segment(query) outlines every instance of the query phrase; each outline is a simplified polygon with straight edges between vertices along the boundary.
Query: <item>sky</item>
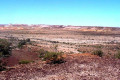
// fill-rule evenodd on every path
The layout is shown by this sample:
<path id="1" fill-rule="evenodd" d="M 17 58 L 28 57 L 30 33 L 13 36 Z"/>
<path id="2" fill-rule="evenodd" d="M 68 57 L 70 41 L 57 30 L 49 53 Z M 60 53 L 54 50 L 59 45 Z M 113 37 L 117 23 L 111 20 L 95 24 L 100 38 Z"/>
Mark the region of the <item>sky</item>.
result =
<path id="1" fill-rule="evenodd" d="M 120 0 L 0 0 L 0 24 L 42 24 L 59 25 L 71 25 L 88 26 L 103 26 L 108 27 L 106 26 L 115 27 L 120 27 Z"/>

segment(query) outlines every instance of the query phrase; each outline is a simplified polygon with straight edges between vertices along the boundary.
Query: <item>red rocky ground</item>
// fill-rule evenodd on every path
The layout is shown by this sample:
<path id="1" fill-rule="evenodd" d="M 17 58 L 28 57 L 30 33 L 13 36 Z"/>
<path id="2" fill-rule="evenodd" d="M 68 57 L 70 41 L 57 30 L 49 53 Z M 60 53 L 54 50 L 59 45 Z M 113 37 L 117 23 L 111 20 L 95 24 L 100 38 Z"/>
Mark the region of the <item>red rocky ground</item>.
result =
<path id="1" fill-rule="evenodd" d="M 33 63 L 22 65 L 17 65 L 13 67 L 10 70 L 6 71 L 0 72 L 0 80 L 120 80 L 120 60 L 114 59 L 110 59 L 102 58 L 88 54 L 73 54 L 69 55 L 64 55 L 65 59 L 66 62 L 61 64 L 46 64 L 45 62 L 38 60 Z"/>

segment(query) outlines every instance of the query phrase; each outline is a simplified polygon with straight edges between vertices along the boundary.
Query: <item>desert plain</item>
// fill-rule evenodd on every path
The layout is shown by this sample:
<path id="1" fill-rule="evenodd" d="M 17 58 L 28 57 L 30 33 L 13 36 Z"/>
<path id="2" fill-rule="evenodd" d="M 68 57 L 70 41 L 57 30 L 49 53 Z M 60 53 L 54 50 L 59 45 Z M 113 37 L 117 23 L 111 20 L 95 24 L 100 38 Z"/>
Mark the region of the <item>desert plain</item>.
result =
<path id="1" fill-rule="evenodd" d="M 120 80 L 120 60 L 113 57 L 120 49 L 120 28 L 114 27 L 108 27 L 88 26 L 73 26 L 67 25 L 69 26 L 57 25 L 24 25 L 20 24 L 22 25 L 11 25 L 1 26 L 0 29 L 0 38 L 2 39 L 6 39 L 10 42 L 11 42 L 13 47 L 16 47 L 18 43 L 20 40 L 29 39 L 32 43 L 32 45 L 25 45 L 22 49 L 16 48 L 12 49 L 12 54 L 9 58 L 5 59 L 7 62 L 7 66 L 10 67 L 10 70 L 1 72 L 0 75 L 0 79 L 3 80 Z M 64 54 L 65 59 L 65 63 L 52 65 L 51 64 L 47 64 L 43 61 L 39 61 L 38 55 L 35 51 L 40 49 L 44 49 L 49 51 L 58 52 L 63 52 Z M 104 54 L 102 58 L 92 54 L 95 50 L 99 50 L 98 49 L 102 50 Z M 23 64 L 19 65 L 18 62 L 23 59 L 26 60 L 31 60 L 36 62 L 28 64 Z"/>

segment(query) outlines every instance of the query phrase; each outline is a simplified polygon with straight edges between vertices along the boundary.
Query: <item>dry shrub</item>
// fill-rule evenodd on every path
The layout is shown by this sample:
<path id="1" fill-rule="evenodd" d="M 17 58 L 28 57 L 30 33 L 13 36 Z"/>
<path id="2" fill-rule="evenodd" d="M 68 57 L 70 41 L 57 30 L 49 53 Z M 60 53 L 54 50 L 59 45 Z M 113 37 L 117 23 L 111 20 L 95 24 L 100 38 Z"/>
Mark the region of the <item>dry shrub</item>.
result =
<path id="1" fill-rule="evenodd" d="M 102 57 L 103 55 L 103 51 L 101 50 L 95 50 L 93 53 L 93 55 L 98 55 L 96 56 Z"/>
<path id="2" fill-rule="evenodd" d="M 27 64 L 33 61 L 23 60 L 21 60 L 20 62 L 19 60 L 19 64 Z"/>
<path id="3" fill-rule="evenodd" d="M 46 61 L 48 63 L 50 63 L 57 64 L 55 63 L 59 64 L 64 62 L 64 58 L 62 57 L 62 53 L 58 52 L 49 52 L 42 49 L 39 51 L 40 55 L 39 57 Z"/>
<path id="4" fill-rule="evenodd" d="M 116 55 L 115 53 L 115 57 L 119 59 L 120 59 L 120 51 L 118 51 Z"/>

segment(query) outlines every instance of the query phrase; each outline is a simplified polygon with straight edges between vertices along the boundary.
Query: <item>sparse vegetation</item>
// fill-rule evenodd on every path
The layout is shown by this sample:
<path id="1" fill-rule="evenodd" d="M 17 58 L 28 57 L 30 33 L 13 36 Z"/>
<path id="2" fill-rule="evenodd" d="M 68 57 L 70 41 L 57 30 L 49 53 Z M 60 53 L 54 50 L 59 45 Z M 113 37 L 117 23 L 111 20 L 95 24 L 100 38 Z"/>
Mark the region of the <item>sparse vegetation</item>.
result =
<path id="1" fill-rule="evenodd" d="M 120 51 L 118 51 L 116 55 L 115 53 L 115 57 L 119 59 L 120 59 Z"/>
<path id="2" fill-rule="evenodd" d="M 74 29 L 75 26 L 69 28 L 69 26 L 64 28 L 52 28 L 52 25 L 49 29 L 49 24 L 48 27 L 43 27 L 42 29 L 42 25 L 38 25 L 38 27 L 31 26 L 27 27 L 29 28 L 23 26 L 19 27 L 12 27 L 16 29 L 14 30 L 9 30 L 9 26 L 7 30 L 1 30 L 0 33 L 0 37 L 7 39 L 7 41 L 11 42 L 12 44 L 10 47 L 12 46 L 12 55 L 8 58 L 9 57 L 1 58 L 4 57 L 3 52 L 0 52 L 1 61 L 0 64 L 0 69 L 1 71 L 6 69 L 8 71 L 0 72 L 0 80 L 4 80 L 9 79 L 13 80 L 13 79 L 17 80 L 19 79 L 23 80 L 28 79 L 28 80 L 33 79 L 38 79 L 36 78 L 43 79 L 58 79 L 56 78 L 63 79 L 74 79 L 72 80 L 81 79 L 99 79 L 103 80 L 106 79 L 110 80 L 115 80 L 119 79 L 119 75 L 120 66 L 119 62 L 120 56 L 120 52 L 116 52 L 120 50 L 120 29 L 116 31 L 108 31 L 104 30 L 104 31 L 98 29 L 98 30 L 94 27 L 88 30 L 87 27 L 77 27 Z M 59 53 L 60 50 L 66 54 Z M 94 74 L 96 75 L 100 75 L 98 76 L 89 76 Z M 92 53 L 98 56 L 94 56 L 89 53 Z M 35 73 L 35 78 L 33 77 L 33 73 Z M 18 42 L 19 44 L 20 49 L 18 49 Z M 35 63 L 31 62 L 35 60 Z M 60 75 L 57 75 L 59 71 Z M 103 56 L 105 58 L 100 58 Z M 119 59 L 114 59 L 115 57 Z M 81 73 L 85 73 L 86 74 L 81 74 Z M 108 69 L 106 68 L 110 68 L 110 70 Z M 109 27 L 108 30 L 110 30 Z M 107 28 L 102 28 L 105 29 Z M 95 30 L 97 31 L 92 31 Z M 113 55 L 116 54 L 115 56 Z M 3 63 L 5 62 L 6 64 Z M 45 64 L 48 63 L 50 64 Z M 92 74 L 91 72 L 92 69 Z M 51 74 L 53 75 L 48 75 Z"/>
<path id="3" fill-rule="evenodd" d="M 98 55 L 96 56 L 102 57 L 103 55 L 103 54 L 102 50 L 95 50 L 93 53 L 93 55 Z"/>
<path id="4" fill-rule="evenodd" d="M 102 45 L 95 45 L 92 47 L 98 48 L 98 49 L 102 48 Z"/>
<path id="5" fill-rule="evenodd" d="M 7 40 L 3 39 L 0 39 L 0 71 L 5 70 L 5 66 L 4 61 L 3 63 L 1 58 L 4 57 L 9 56 L 11 53 L 11 49 L 10 45 L 11 47 L 11 42 L 10 44 Z"/>
<path id="6" fill-rule="evenodd" d="M 29 38 L 25 40 L 20 40 L 20 42 L 18 44 L 18 48 L 21 48 L 28 43 L 30 43 L 30 39 Z"/>
<path id="7" fill-rule="evenodd" d="M 60 43 L 57 41 L 48 41 L 54 43 Z"/>
<path id="8" fill-rule="evenodd" d="M 55 52 L 57 52 L 58 45 L 55 45 Z"/>
<path id="9" fill-rule="evenodd" d="M 18 64 L 27 64 L 33 61 L 22 60 L 18 62 L 20 63 Z"/>
<path id="10" fill-rule="evenodd" d="M 0 54 L 1 56 L 5 56 L 10 55 L 11 51 L 11 42 L 10 44 L 7 40 L 3 39 L 0 39 Z"/>
<path id="11" fill-rule="evenodd" d="M 28 38 L 27 37 L 26 42 L 30 42 L 30 38 Z"/>
<path id="12" fill-rule="evenodd" d="M 25 40 L 21 40 L 18 44 L 18 48 L 22 48 L 23 46 L 24 44 L 25 46 L 26 42 Z"/>
<path id="13" fill-rule="evenodd" d="M 48 51 L 43 50 L 45 49 L 41 49 L 37 52 L 39 53 L 39 57 L 42 58 L 44 57 L 47 52 L 48 54 Z"/>
<path id="14" fill-rule="evenodd" d="M 47 52 L 44 56 L 43 59 L 47 61 L 49 62 L 47 63 L 53 63 L 54 64 L 59 63 L 57 64 L 62 63 L 64 62 L 64 58 L 62 57 L 62 53 L 51 52 Z"/>
<path id="15" fill-rule="evenodd" d="M 79 49 L 76 51 L 81 52 Z"/>
<path id="16" fill-rule="evenodd" d="M 45 49 L 41 49 L 39 50 L 40 56 L 39 57 L 46 61 L 48 62 L 46 63 L 52 63 L 54 64 L 59 63 L 57 64 L 64 62 L 64 58 L 62 57 L 62 53 L 56 52 L 50 52 L 43 50 Z"/>
<path id="17" fill-rule="evenodd" d="M 5 64 L 1 61 L 3 60 L 0 60 L 0 71 L 6 70 Z"/>

